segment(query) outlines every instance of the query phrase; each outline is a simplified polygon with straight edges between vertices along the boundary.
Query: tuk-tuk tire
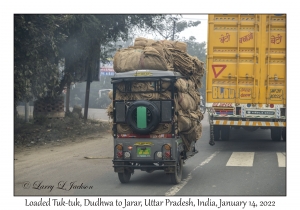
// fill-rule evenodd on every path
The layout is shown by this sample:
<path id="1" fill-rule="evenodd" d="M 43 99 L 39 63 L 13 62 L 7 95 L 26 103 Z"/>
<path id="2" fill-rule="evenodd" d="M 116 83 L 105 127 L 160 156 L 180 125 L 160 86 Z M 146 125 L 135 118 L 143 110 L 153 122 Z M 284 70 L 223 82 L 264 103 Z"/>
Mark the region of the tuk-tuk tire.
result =
<path id="1" fill-rule="evenodd" d="M 131 172 L 130 171 L 126 171 L 126 169 L 123 173 L 121 172 L 118 173 L 118 177 L 120 182 L 123 183 L 128 183 L 130 180 L 131 176 Z"/>
<path id="2" fill-rule="evenodd" d="M 148 101 L 134 101 L 129 107 L 127 111 L 126 118 L 126 122 L 132 129 L 135 133 L 144 134 L 148 134 L 152 132 L 156 127 L 158 124 L 160 120 L 160 113 L 158 108 L 152 103 Z M 134 112 L 139 106 L 143 106 L 145 107 L 151 112 L 152 118 L 151 122 L 147 125 L 147 127 L 142 129 L 137 127 L 136 123 L 131 117 Z"/>
<path id="3" fill-rule="evenodd" d="M 170 176 L 172 184 L 178 184 L 180 183 L 182 179 L 183 165 L 183 160 L 180 155 L 179 154 L 178 159 L 177 163 L 176 161 L 175 172 L 170 174 Z"/>

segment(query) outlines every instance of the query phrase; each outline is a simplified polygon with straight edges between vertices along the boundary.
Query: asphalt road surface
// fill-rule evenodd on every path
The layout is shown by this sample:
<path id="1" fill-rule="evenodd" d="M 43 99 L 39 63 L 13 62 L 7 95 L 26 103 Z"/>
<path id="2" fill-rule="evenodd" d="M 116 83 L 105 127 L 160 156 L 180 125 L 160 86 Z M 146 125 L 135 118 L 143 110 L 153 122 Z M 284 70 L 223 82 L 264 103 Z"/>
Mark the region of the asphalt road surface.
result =
<path id="1" fill-rule="evenodd" d="M 117 174 L 113 170 L 112 164 L 113 148 L 113 140 L 109 133 L 104 133 L 94 138 L 64 146 L 47 147 L 36 150 L 32 148 L 15 154 L 14 169 L 14 195 L 18 196 L 37 195 L 51 196 L 55 195 L 66 196 L 72 195 L 99 196 L 276 196 L 286 196 L 286 142 L 282 141 L 276 142 L 270 141 L 270 130 L 259 130 L 251 132 L 242 129 L 236 130 L 231 130 L 231 137 L 229 141 L 217 141 L 214 146 L 209 146 L 209 129 L 207 117 L 202 121 L 203 129 L 203 135 L 196 145 L 199 153 L 185 162 L 183 169 L 183 181 L 178 185 L 172 185 L 168 176 L 162 171 L 156 171 L 149 173 L 136 170 L 128 184 L 120 184 Z M 104 119 L 105 110 L 97 110 L 94 115 L 95 119 Z"/>

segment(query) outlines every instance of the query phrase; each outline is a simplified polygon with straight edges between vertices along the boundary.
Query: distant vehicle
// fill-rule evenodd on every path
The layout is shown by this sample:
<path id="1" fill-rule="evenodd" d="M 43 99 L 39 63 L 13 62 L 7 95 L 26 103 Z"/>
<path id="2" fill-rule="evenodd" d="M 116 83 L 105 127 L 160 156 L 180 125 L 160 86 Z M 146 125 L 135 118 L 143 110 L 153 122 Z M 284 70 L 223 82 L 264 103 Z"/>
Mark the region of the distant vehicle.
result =
<path id="1" fill-rule="evenodd" d="M 238 14 L 219 14 L 215 15 L 208 15 L 209 19 L 206 86 L 206 108 L 209 114 L 211 140 L 209 144 L 213 145 L 214 141 L 223 140 L 229 140 L 231 128 L 242 128 L 249 131 L 253 131 L 259 128 L 271 130 L 271 139 L 274 141 L 286 140 L 286 15 Z"/>
<path id="2" fill-rule="evenodd" d="M 203 102 L 203 97 L 204 96 L 200 95 L 200 110 L 202 113 L 203 114 L 204 114 L 206 110 L 205 106 Z"/>
<path id="3" fill-rule="evenodd" d="M 107 95 L 108 95 L 109 92 L 113 90 L 111 89 L 100 89 L 99 92 L 99 98 L 100 98 L 104 95 L 102 94 Z"/>
<path id="4" fill-rule="evenodd" d="M 98 102 L 96 102 L 99 108 L 107 108 L 107 107 L 111 102 L 110 97 L 109 99 L 108 94 L 111 90 L 112 92 L 112 89 L 100 89 L 99 92 L 99 97 L 95 100 Z"/>

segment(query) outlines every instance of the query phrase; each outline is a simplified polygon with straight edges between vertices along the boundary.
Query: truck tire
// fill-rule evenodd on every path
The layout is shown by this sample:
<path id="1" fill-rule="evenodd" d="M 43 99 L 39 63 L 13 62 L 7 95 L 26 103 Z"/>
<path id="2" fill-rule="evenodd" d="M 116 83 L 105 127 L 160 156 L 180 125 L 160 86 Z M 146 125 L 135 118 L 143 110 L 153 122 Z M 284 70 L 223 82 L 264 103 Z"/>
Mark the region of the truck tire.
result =
<path id="1" fill-rule="evenodd" d="M 172 184 L 179 184 L 181 181 L 182 177 L 183 165 L 183 161 L 181 157 L 180 155 L 177 162 L 176 161 L 175 172 L 170 174 L 170 176 Z"/>
<path id="2" fill-rule="evenodd" d="M 126 114 L 126 122 L 132 129 L 135 133 L 142 134 L 148 134 L 152 132 L 156 127 L 158 124 L 160 120 L 160 113 L 158 108 L 152 103 L 148 101 L 135 101 L 130 105 Z M 147 127 L 145 128 L 139 128 L 137 127 L 136 116 L 135 118 L 136 111 L 139 106 L 143 106 L 146 107 L 149 118 L 147 116 Z"/>
<path id="3" fill-rule="evenodd" d="M 279 128 L 275 127 L 277 128 L 271 128 L 271 139 L 274 141 L 280 141 L 281 140 L 282 130 L 283 129 Z"/>
<path id="4" fill-rule="evenodd" d="M 286 128 L 283 128 L 282 131 L 282 137 L 283 141 L 286 141 Z"/>
<path id="5" fill-rule="evenodd" d="M 219 126 L 213 126 L 213 129 L 214 141 L 219 141 L 220 137 L 220 135 L 221 127 Z"/>
<path id="6" fill-rule="evenodd" d="M 221 139 L 224 141 L 228 141 L 230 137 L 230 126 L 223 126 L 221 129 Z"/>

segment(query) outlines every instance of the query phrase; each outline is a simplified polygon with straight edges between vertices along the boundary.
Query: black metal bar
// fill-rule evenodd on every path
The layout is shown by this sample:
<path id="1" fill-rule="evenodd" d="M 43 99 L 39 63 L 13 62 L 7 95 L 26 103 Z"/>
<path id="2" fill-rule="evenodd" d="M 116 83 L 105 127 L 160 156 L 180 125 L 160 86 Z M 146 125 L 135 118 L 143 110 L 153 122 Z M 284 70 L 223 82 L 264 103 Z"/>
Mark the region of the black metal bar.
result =
<path id="1" fill-rule="evenodd" d="M 124 167 L 128 168 L 126 167 L 130 168 L 139 169 L 154 168 L 160 168 L 162 169 L 170 167 L 174 167 L 177 165 L 175 164 L 173 165 L 166 165 L 162 166 L 148 165 L 139 166 L 133 165 L 113 165 L 114 168 L 120 168 Z"/>

